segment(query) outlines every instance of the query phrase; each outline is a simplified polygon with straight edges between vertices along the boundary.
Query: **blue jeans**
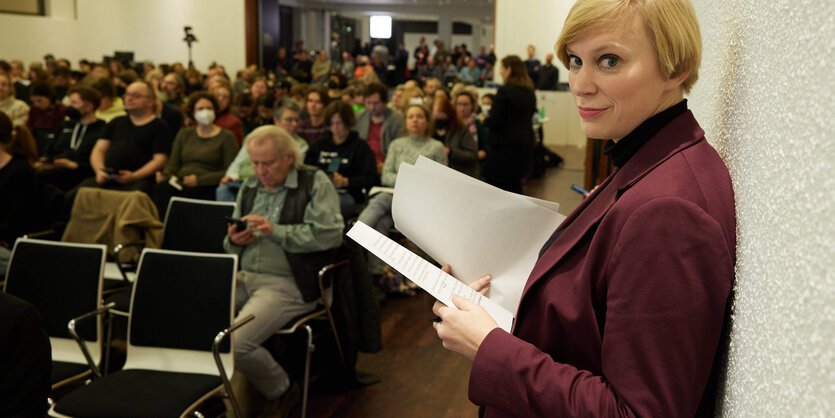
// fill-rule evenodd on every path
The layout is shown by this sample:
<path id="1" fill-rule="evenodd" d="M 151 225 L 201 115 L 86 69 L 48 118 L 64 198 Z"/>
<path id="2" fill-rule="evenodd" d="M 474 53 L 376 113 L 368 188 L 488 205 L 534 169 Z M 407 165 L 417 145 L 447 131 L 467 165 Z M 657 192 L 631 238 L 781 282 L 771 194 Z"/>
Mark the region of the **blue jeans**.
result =
<path id="1" fill-rule="evenodd" d="M 239 189 L 239 187 L 235 186 L 231 186 L 227 183 L 217 187 L 215 193 L 217 201 L 235 202 L 236 200 Z"/>

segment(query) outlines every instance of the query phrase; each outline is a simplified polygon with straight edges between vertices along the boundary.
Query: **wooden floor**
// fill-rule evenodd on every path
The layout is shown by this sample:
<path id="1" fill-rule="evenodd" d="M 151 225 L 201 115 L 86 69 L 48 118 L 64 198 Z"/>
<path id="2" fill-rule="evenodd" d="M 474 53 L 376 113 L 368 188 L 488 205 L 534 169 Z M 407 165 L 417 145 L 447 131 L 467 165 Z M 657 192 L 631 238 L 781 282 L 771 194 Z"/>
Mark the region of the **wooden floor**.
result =
<path id="1" fill-rule="evenodd" d="M 338 395 L 311 394 L 307 417 L 351 417 L 382 418 L 437 417 L 460 418 L 477 416 L 477 407 L 468 400 L 467 391 L 470 361 L 456 354 L 443 349 L 430 323 L 433 298 L 422 292 L 412 297 L 387 298 L 382 304 L 382 318 L 383 350 L 375 354 L 360 354 L 357 369 L 380 377 L 380 383 Z M 564 167 L 548 169 L 545 176 L 528 182 L 525 187 L 525 194 L 561 203 L 560 212 L 566 215 L 580 203 L 582 196 L 570 190 L 571 184 L 582 185 L 583 175 L 584 149 L 573 147 L 553 147 L 565 160 Z"/>

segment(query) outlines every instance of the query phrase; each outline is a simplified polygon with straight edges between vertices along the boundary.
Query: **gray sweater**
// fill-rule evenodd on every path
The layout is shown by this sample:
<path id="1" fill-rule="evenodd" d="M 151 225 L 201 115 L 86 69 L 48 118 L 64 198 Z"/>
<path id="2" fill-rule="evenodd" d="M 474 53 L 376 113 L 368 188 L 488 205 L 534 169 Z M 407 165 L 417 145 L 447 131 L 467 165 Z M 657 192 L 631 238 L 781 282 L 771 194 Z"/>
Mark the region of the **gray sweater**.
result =
<path id="1" fill-rule="evenodd" d="M 401 163 L 414 164 L 420 155 L 422 155 L 435 161 L 446 165 L 448 161 L 446 152 L 442 143 L 432 138 L 421 138 L 417 139 L 409 137 L 402 137 L 393 141 L 389 148 L 383 168 L 381 179 L 381 184 L 390 187 L 394 186 L 399 168 Z"/>

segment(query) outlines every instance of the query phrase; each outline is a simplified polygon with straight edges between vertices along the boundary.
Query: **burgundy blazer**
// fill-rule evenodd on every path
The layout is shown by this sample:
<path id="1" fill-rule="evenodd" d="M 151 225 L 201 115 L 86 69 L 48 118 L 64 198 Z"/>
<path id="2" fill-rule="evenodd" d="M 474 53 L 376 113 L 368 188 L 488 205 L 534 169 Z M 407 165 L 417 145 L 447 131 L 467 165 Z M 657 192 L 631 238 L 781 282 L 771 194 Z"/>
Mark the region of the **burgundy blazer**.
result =
<path id="1" fill-rule="evenodd" d="M 497 328 L 487 336 L 476 355 L 470 375 L 469 396 L 474 403 L 487 406 L 486 417 L 521 416 L 622 416 L 675 417 L 709 413 L 716 391 L 707 383 L 720 339 L 726 307 L 733 284 L 735 257 L 735 212 L 732 185 L 724 163 L 707 141 L 689 110 L 660 130 L 622 167 L 607 178 L 558 228 L 564 231 L 538 261 L 527 280 L 511 335 Z"/>

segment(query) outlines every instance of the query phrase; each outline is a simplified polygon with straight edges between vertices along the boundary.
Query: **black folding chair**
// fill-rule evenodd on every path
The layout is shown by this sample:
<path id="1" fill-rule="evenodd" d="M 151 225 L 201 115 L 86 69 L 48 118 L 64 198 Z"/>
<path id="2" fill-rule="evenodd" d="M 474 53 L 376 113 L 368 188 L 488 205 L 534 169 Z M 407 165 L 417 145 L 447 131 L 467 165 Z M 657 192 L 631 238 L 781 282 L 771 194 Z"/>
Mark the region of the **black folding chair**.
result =
<path id="1" fill-rule="evenodd" d="M 99 416 L 144 417 L 180 416 L 195 410 L 203 402 L 225 390 L 237 416 L 238 408 L 225 371 L 234 369 L 233 341 L 224 337 L 252 318 L 245 318 L 233 326 L 234 308 L 234 282 L 238 258 L 233 255 L 178 252 L 166 250 L 145 249 L 142 253 L 131 299 L 126 360 L 123 370 L 110 374 L 64 396 L 49 411 L 50 416 Z"/>
<path id="2" fill-rule="evenodd" d="M 306 418 L 307 403 L 310 383 L 310 374 L 312 355 L 315 350 L 314 339 L 314 331 L 310 323 L 314 321 L 327 322 L 327 326 L 333 335 L 342 366 L 346 368 L 343 349 L 331 309 L 333 302 L 329 297 L 325 287 L 326 279 L 334 277 L 338 268 L 348 268 L 349 261 L 345 259 L 325 266 L 318 273 L 318 284 L 321 295 L 321 303 L 312 311 L 298 316 L 292 320 L 282 329 L 278 331 L 275 335 L 291 335 L 301 330 L 305 332 L 305 359 L 302 386 L 302 407 L 301 418 Z"/>
<path id="3" fill-rule="evenodd" d="M 222 243 L 227 231 L 226 217 L 231 217 L 235 208 L 235 202 L 220 202 L 179 197 L 171 197 L 164 221 L 163 239 L 161 248 L 171 250 L 210 253 L 225 253 Z"/>
<path id="4" fill-rule="evenodd" d="M 103 312 L 101 301 L 103 268 L 106 256 L 106 246 L 97 244 L 80 244 L 30 239 L 18 239 L 15 243 L 8 269 L 4 291 L 32 303 L 38 310 L 45 324 L 50 340 L 53 361 L 52 380 L 53 390 L 70 383 L 93 375 L 100 376 L 100 367 L 105 350 L 101 319 L 98 315 L 94 322 L 79 323 L 74 331 L 89 347 L 87 352 L 80 351 L 68 328 L 68 322 L 91 312 Z"/>
<path id="5" fill-rule="evenodd" d="M 162 249 L 206 253 L 224 253 L 223 240 L 227 232 L 226 221 L 225 217 L 232 216 L 235 208 L 235 202 L 219 202 L 178 197 L 171 197 L 164 222 Z M 129 286 L 135 276 L 132 272 L 115 270 L 112 274 L 105 273 L 106 282 L 123 282 L 128 288 L 107 297 L 106 302 L 115 304 L 114 313 L 127 316 L 130 294 Z"/>

